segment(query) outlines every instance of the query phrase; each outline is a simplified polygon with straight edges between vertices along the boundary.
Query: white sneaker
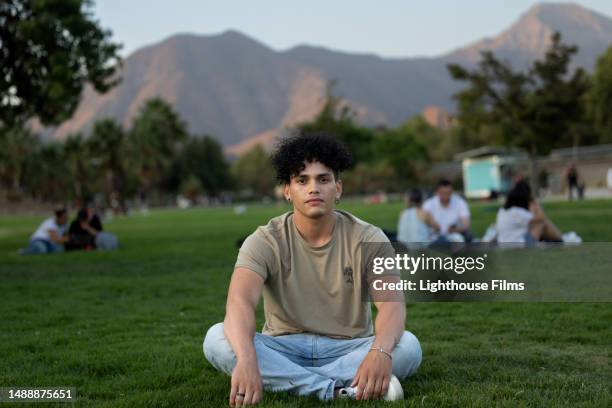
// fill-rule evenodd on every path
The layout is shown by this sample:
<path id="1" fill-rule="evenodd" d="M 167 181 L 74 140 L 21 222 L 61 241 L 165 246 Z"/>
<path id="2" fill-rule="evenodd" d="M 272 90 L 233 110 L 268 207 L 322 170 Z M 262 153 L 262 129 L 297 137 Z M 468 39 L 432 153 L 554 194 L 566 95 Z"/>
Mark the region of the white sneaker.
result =
<path id="1" fill-rule="evenodd" d="M 572 231 L 562 235 L 562 239 L 563 243 L 570 244 L 578 244 L 582 243 L 582 238 L 573 231 Z"/>
<path id="2" fill-rule="evenodd" d="M 389 386 L 386 394 L 381 398 L 385 401 L 393 401 L 402 400 L 404 396 L 402 385 L 396 376 L 392 375 L 390 379 Z M 338 390 L 338 398 L 356 399 L 356 387 L 345 387 Z"/>
<path id="3" fill-rule="evenodd" d="M 338 398 L 341 399 L 355 399 L 356 397 L 356 387 L 343 387 L 338 390 Z"/>
<path id="4" fill-rule="evenodd" d="M 390 379 L 389 386 L 386 394 L 383 396 L 383 400 L 388 401 L 395 401 L 404 399 L 404 395 L 403 388 L 400 382 L 396 376 L 392 375 Z"/>

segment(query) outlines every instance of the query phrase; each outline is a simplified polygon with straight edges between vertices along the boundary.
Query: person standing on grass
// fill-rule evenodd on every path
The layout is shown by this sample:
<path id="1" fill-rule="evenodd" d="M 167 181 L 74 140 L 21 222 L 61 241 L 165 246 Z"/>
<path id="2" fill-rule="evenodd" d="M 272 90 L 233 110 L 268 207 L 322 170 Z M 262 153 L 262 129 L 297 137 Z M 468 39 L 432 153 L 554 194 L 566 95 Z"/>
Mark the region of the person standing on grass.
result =
<path id="1" fill-rule="evenodd" d="M 578 181 L 579 175 L 575 164 L 573 162 L 566 171 L 566 176 L 568 191 L 568 197 L 569 201 L 573 201 L 573 194 L 574 190 L 579 190 Z"/>
<path id="2" fill-rule="evenodd" d="M 343 193 L 339 173 L 351 166 L 352 160 L 349 150 L 332 136 L 324 134 L 294 136 L 281 140 L 272 158 L 286 200 L 293 205 L 293 210 L 271 220 L 248 237 L 240 249 L 228 292 L 225 320 L 212 326 L 206 334 L 203 345 L 205 357 L 215 368 L 231 376 L 230 406 L 255 405 L 262 397 L 263 391 L 286 391 L 299 396 L 313 395 L 324 401 L 337 398 L 374 399 L 382 397 L 388 400 L 403 398 L 403 390 L 397 378 L 405 379 L 416 371 L 421 361 L 421 349 L 418 339 L 405 329 L 405 302 L 401 293 L 401 302 L 374 302 L 378 312 L 374 327 L 372 323 L 371 308 L 362 279 L 366 263 L 362 259 L 362 244 L 367 242 L 386 243 L 385 248 L 390 248 L 389 241 L 380 229 L 359 219 L 347 212 L 333 209 Z M 255 309 L 263 292 L 265 323 L 261 334 L 255 332 Z"/>
<path id="3" fill-rule="evenodd" d="M 68 214 L 66 209 L 62 208 L 54 211 L 54 216 L 47 219 L 38 227 L 31 237 L 26 250 L 20 250 L 23 255 L 30 255 L 50 253 L 60 252 L 64 249 L 63 245 L 70 240 L 68 236 L 64 235 L 68 220 Z"/>

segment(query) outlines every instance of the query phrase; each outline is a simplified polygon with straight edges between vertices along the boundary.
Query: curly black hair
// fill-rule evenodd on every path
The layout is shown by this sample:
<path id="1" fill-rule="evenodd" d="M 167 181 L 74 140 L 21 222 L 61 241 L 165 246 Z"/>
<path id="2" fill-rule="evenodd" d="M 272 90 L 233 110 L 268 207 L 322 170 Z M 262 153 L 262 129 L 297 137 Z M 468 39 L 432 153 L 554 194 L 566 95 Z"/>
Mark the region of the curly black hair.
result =
<path id="1" fill-rule="evenodd" d="M 330 168 L 333 172 L 336 179 L 338 179 L 338 173 L 350 168 L 353 164 L 353 159 L 350 150 L 340 141 L 335 137 L 327 133 L 299 133 L 280 140 L 271 158 L 273 166 L 276 171 L 278 181 L 283 184 L 289 184 L 291 177 L 295 176 L 305 169 L 305 162 L 313 162 L 317 161 Z"/>

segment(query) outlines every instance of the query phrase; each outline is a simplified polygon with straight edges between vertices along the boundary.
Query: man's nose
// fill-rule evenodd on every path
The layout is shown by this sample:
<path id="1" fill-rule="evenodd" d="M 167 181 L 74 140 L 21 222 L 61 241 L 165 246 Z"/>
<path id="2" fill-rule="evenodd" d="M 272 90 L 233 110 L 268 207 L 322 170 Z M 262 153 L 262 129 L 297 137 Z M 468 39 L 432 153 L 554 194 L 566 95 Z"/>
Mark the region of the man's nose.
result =
<path id="1" fill-rule="evenodd" d="M 308 188 L 308 190 L 309 194 L 319 193 L 320 186 L 317 180 L 313 180 L 309 183 Z"/>

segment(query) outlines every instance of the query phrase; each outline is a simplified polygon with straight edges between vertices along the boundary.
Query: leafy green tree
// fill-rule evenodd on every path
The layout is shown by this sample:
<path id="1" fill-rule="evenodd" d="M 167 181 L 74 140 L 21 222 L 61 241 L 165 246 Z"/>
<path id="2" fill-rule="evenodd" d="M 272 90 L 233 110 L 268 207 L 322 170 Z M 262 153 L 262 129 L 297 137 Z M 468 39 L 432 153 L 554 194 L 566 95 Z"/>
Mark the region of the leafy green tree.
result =
<path id="1" fill-rule="evenodd" d="M 20 127 L 13 127 L 9 129 L 0 129 L 0 181 L 9 188 L 15 191 L 22 191 L 23 175 L 28 159 L 38 146 L 38 139 L 27 129 Z"/>
<path id="2" fill-rule="evenodd" d="M 257 145 L 233 162 L 231 170 L 238 187 L 243 190 L 248 190 L 258 197 L 272 196 L 275 185 L 275 177 L 268 153 L 263 148 L 261 145 Z"/>
<path id="3" fill-rule="evenodd" d="M 101 28 L 92 11 L 92 0 L 3 0 L 0 4 L 0 125 L 11 126 L 21 124 L 33 117 L 38 117 L 43 124 L 57 124 L 69 118 L 77 107 L 85 83 L 91 83 L 98 92 L 105 92 L 117 83 L 116 70 L 120 62 L 118 54 L 120 46 L 110 40 L 111 32 Z"/>
<path id="4" fill-rule="evenodd" d="M 190 175 L 184 179 L 180 186 L 180 194 L 189 199 L 192 203 L 196 202 L 198 197 L 204 192 L 204 189 L 202 183 L 199 178 L 193 175 Z"/>
<path id="5" fill-rule="evenodd" d="M 147 190 L 161 181 L 170 168 L 188 135 L 184 122 L 168 103 L 161 99 L 155 98 L 146 102 L 133 122 L 129 135 L 132 152 L 131 157 L 134 161 L 138 170 L 142 189 Z"/>
<path id="6" fill-rule="evenodd" d="M 126 196 L 134 194 L 136 189 L 133 181 L 136 176 L 134 167 L 131 163 L 131 153 L 125 133 L 121 125 L 111 119 L 103 119 L 95 123 L 89 139 L 87 149 L 97 172 L 98 177 L 102 179 L 102 183 L 108 203 L 110 203 L 112 194 L 119 194 L 120 205 L 125 209 L 125 200 Z"/>
<path id="7" fill-rule="evenodd" d="M 201 137 L 190 137 L 182 148 L 175 161 L 171 184 L 176 186 L 191 177 L 196 177 L 200 182 L 202 188 L 208 195 L 217 196 L 221 191 L 232 188 L 232 181 L 229 164 L 225 159 L 221 145 L 212 137 L 206 135 Z"/>
<path id="8" fill-rule="evenodd" d="M 356 164 L 354 168 L 340 176 L 343 184 L 343 194 L 349 195 L 354 194 L 362 194 L 373 193 L 379 191 L 399 191 L 398 178 L 394 168 L 387 162 L 382 160 L 374 163 L 366 162 L 361 162 Z"/>
<path id="9" fill-rule="evenodd" d="M 308 133 L 325 132 L 334 135 L 347 146 L 353 155 L 356 162 L 372 160 L 372 142 L 375 136 L 375 132 L 371 129 L 358 125 L 354 119 L 355 114 L 347 104 L 343 104 L 340 98 L 333 94 L 333 89 L 334 83 L 332 82 L 327 89 L 326 101 L 321 111 L 312 121 L 301 124 L 297 128 L 299 131 Z"/>
<path id="10" fill-rule="evenodd" d="M 82 134 L 78 133 L 67 136 L 63 144 L 63 149 L 62 153 L 67 171 L 64 176 L 70 183 L 73 187 L 70 195 L 82 201 L 90 194 L 88 182 L 91 175 L 91 160 L 86 149 L 85 141 Z"/>
<path id="11" fill-rule="evenodd" d="M 61 143 L 55 142 L 42 145 L 29 156 L 25 167 L 24 178 L 27 182 L 26 186 L 32 197 L 43 201 L 60 202 L 64 202 L 72 186 L 68 177 L 69 170 L 64 155 L 64 149 Z"/>
<path id="12" fill-rule="evenodd" d="M 414 130 L 409 125 L 407 126 L 387 130 L 377 137 L 374 143 L 374 154 L 376 158 L 389 164 L 394 171 L 397 184 L 396 188 L 403 189 L 410 185 L 414 184 L 421 176 L 429 162 L 429 159 L 426 145 L 418 139 Z"/>
<path id="13" fill-rule="evenodd" d="M 592 87 L 589 96 L 589 112 L 594 124 L 596 130 L 599 134 L 599 143 L 612 143 L 612 45 L 606 52 L 599 57 L 592 78 Z"/>
<path id="14" fill-rule="evenodd" d="M 476 69 L 471 71 L 456 64 L 448 65 L 449 72 L 454 79 L 468 83 L 467 88 L 457 94 L 459 121 L 474 131 L 480 131 L 482 125 L 496 130 L 491 134 L 498 135 L 505 144 L 519 147 L 527 150 L 530 160 L 532 186 L 538 191 L 537 166 L 537 155 L 548 153 L 552 147 L 569 145 L 578 138 L 579 125 L 584 117 L 584 97 L 589 88 L 589 82 L 584 70 L 578 69 L 568 76 L 568 69 L 572 55 L 577 52 L 577 47 L 563 44 L 559 33 L 555 33 L 543 59 L 535 61 L 527 72 L 516 72 L 506 63 L 498 60 L 491 51 L 482 52 L 482 58 Z"/>
<path id="15" fill-rule="evenodd" d="M 452 130 L 444 130 L 436 128 L 430 125 L 421 115 L 417 115 L 408 120 L 399 127 L 402 131 L 412 134 L 416 143 L 420 144 L 425 147 L 426 153 L 424 157 L 418 157 L 418 159 L 434 162 L 448 161 L 452 159 L 453 154 L 457 152 L 457 146 L 453 143 Z"/>

